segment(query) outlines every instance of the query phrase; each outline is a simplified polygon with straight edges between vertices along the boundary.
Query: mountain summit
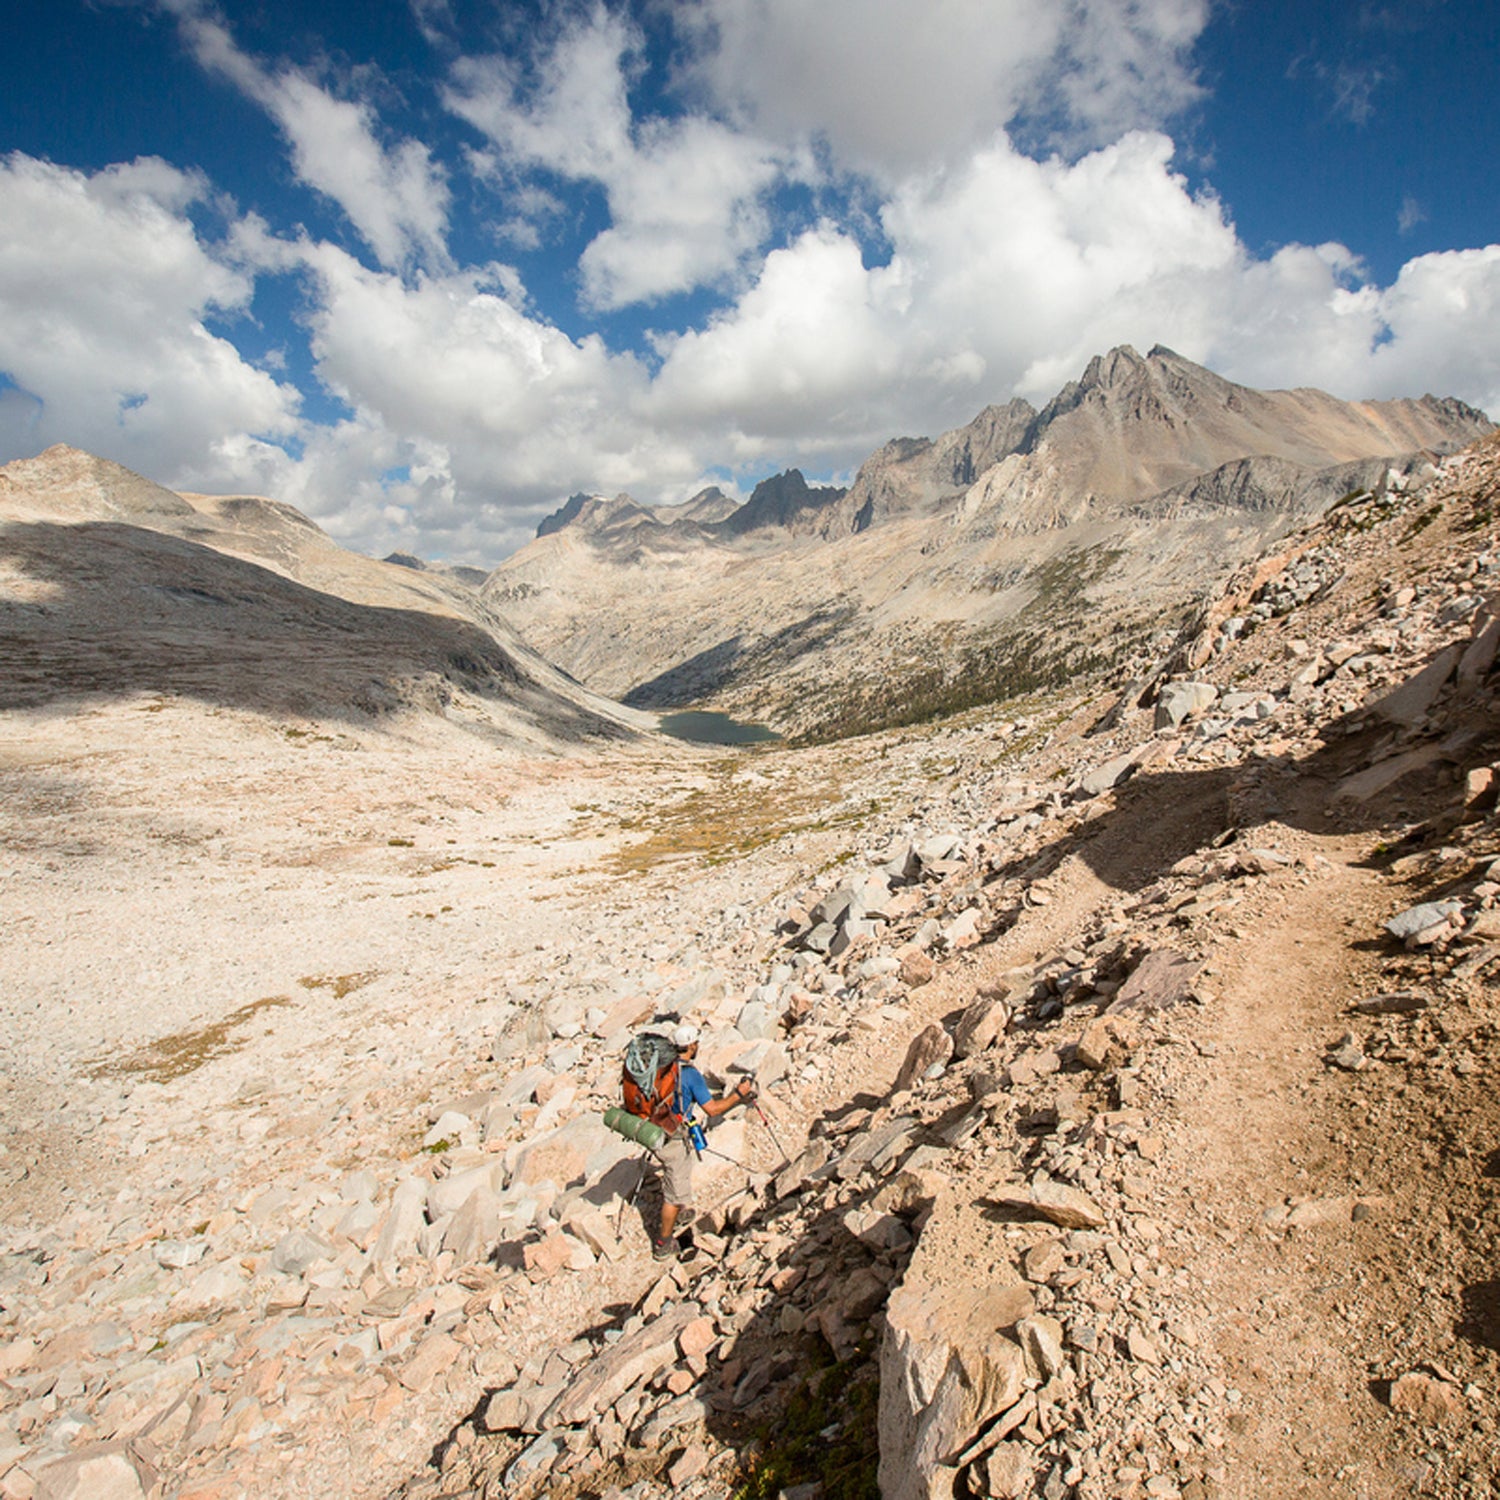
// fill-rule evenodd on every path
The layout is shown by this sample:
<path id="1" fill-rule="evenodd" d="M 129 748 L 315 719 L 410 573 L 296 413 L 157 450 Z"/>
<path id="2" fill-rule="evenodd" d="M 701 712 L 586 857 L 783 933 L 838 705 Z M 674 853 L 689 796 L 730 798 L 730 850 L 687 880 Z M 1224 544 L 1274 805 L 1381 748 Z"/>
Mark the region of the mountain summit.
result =
<path id="1" fill-rule="evenodd" d="M 939 436 L 894 438 L 864 462 L 847 492 L 808 486 L 798 470 L 764 481 L 742 508 L 720 512 L 576 496 L 486 583 L 484 591 L 540 650 L 596 689 L 652 709 L 703 703 L 769 720 L 784 730 L 861 728 L 932 704 L 1053 679 L 1100 650 L 1124 656 L 1208 583 L 1348 492 L 1378 485 L 1492 430 L 1485 415 L 1451 398 L 1347 402 L 1317 390 L 1261 391 L 1235 384 L 1159 345 L 1144 356 L 1124 345 L 1098 357 L 1039 411 L 1023 400 L 985 407 L 970 424 Z"/>

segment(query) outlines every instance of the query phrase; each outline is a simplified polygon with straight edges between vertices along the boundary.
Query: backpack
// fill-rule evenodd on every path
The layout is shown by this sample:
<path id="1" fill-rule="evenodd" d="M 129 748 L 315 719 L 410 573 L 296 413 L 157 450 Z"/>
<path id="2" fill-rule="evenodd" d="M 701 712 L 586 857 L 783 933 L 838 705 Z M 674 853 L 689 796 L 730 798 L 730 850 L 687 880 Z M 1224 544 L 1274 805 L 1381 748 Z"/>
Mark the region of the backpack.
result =
<path id="1" fill-rule="evenodd" d="M 622 1074 L 623 1101 L 626 1111 L 662 1126 L 670 1134 L 675 1132 L 684 1118 L 679 1106 L 680 1063 L 678 1049 L 668 1037 L 652 1032 L 642 1032 L 632 1039 L 625 1052 Z"/>

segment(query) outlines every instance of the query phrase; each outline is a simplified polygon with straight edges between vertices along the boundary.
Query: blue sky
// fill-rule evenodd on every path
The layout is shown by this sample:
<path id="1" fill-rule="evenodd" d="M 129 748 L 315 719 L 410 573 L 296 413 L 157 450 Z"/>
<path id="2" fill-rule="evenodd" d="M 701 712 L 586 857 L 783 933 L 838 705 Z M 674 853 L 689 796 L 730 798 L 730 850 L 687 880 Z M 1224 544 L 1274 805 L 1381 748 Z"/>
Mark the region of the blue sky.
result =
<path id="1" fill-rule="evenodd" d="M 943 431 L 1016 394 L 1040 403 L 1110 345 L 1163 343 L 1249 385 L 1317 385 L 1349 398 L 1453 393 L 1500 416 L 1500 250 L 1493 162 L 1500 139 L 1500 20 L 1476 0 L 635 0 L 631 2 L 52 0 L 7 16 L 9 71 L 0 122 L 0 461 L 69 441 L 184 489 L 251 489 L 295 502 L 349 545 L 491 564 L 525 540 L 540 517 L 578 488 L 671 503 L 714 481 L 734 491 L 793 463 L 813 478 L 842 479 L 886 437 Z"/>

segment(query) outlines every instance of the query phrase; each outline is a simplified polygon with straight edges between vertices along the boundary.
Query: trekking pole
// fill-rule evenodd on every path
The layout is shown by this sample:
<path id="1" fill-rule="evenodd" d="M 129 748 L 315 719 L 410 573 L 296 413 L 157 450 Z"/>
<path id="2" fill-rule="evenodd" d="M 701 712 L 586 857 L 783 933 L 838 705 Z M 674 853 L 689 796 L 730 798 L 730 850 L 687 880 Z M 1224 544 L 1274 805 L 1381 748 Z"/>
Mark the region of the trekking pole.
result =
<path id="1" fill-rule="evenodd" d="M 631 1193 L 623 1202 L 617 1217 L 615 1229 L 616 1235 L 620 1234 L 625 1213 L 641 1190 L 649 1168 L 649 1159 L 651 1154 L 648 1150 L 643 1152 L 641 1160 L 641 1170 L 634 1188 Z"/>
<path id="2" fill-rule="evenodd" d="M 753 1098 L 753 1105 L 757 1115 L 768 1131 L 774 1144 L 783 1157 L 783 1161 L 787 1166 L 791 1164 L 790 1158 L 761 1106 L 758 1088 Z"/>

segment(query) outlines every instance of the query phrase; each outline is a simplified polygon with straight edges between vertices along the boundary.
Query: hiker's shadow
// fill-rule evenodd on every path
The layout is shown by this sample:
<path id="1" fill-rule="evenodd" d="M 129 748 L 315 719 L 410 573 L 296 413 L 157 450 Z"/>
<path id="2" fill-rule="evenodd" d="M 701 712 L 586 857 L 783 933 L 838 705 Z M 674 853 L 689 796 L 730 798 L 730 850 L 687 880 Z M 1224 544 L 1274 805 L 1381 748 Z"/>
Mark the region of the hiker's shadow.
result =
<path id="1" fill-rule="evenodd" d="M 1462 1316 L 1455 1330 L 1459 1337 L 1470 1343 L 1483 1346 L 1493 1351 L 1500 1352 L 1500 1279 L 1474 1283 L 1464 1288 L 1461 1296 Z"/>

